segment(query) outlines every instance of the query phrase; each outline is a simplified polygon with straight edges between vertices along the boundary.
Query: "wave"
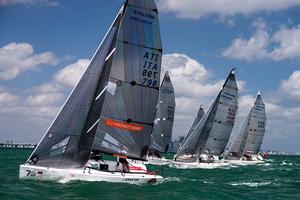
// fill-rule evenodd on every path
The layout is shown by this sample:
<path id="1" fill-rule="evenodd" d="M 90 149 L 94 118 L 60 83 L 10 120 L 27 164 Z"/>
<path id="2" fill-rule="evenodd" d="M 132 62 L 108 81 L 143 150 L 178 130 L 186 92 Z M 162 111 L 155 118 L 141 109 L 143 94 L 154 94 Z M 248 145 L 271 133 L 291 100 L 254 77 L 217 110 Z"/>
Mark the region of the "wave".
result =
<path id="1" fill-rule="evenodd" d="M 230 185 L 235 186 L 243 186 L 256 187 L 263 186 L 271 184 L 271 182 L 232 182 L 234 183 L 230 183 Z"/>

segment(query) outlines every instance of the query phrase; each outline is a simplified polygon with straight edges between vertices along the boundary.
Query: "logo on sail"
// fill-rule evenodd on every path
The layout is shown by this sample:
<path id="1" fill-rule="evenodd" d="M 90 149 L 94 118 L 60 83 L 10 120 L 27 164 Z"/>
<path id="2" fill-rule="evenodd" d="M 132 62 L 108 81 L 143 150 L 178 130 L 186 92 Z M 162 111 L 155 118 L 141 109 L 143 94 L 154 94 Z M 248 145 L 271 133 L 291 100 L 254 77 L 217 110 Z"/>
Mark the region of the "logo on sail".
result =
<path id="1" fill-rule="evenodd" d="M 131 123 L 129 123 L 121 122 L 110 119 L 106 119 L 105 121 L 104 119 L 104 124 L 107 126 L 118 128 L 126 130 L 138 132 L 142 131 L 144 127 L 143 126 Z"/>

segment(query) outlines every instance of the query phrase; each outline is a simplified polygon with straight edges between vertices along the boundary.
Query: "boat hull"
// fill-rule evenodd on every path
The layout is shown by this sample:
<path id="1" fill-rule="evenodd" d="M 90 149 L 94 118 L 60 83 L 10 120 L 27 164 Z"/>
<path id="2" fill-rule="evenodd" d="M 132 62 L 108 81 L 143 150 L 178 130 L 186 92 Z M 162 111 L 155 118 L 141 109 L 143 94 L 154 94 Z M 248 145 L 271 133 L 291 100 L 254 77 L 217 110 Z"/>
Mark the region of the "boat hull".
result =
<path id="1" fill-rule="evenodd" d="M 160 158 L 149 156 L 147 158 L 147 162 L 145 162 L 145 164 L 158 165 L 166 165 L 170 164 L 171 160 L 169 160 L 165 158 L 164 157 Z"/>
<path id="2" fill-rule="evenodd" d="M 229 166 L 229 163 L 223 162 L 219 161 L 221 162 L 202 163 L 196 162 L 180 162 L 172 161 L 169 166 L 170 167 L 176 168 L 179 169 L 214 169 L 222 167 Z"/>
<path id="3" fill-rule="evenodd" d="M 241 160 L 224 160 L 228 163 L 234 165 L 238 165 L 242 166 L 249 165 L 255 165 L 260 164 L 266 162 L 263 160 L 255 160 L 251 161 Z"/>
<path id="4" fill-rule="evenodd" d="M 139 184 L 153 183 L 161 181 L 163 177 L 156 175 L 151 175 L 153 174 L 131 172 L 129 173 L 113 172 L 101 171 L 93 169 L 88 168 L 66 169 L 50 168 L 38 166 L 35 166 L 27 164 L 22 164 L 24 165 L 20 165 L 19 179 L 25 179 L 46 180 L 50 180 L 55 181 L 66 182 L 75 180 L 86 181 L 100 181 L 120 183 Z"/>

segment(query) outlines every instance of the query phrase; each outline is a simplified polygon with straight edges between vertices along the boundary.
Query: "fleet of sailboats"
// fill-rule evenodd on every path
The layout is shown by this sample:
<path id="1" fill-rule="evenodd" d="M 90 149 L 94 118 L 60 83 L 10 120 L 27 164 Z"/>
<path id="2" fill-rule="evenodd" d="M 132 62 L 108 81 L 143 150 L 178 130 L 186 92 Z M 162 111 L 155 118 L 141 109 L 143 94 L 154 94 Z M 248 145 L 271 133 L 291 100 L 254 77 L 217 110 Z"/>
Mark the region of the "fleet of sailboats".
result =
<path id="1" fill-rule="evenodd" d="M 234 124 L 237 108 L 238 91 L 234 71 L 233 69 L 228 76 L 221 90 L 218 94 L 208 110 L 197 124 L 195 128 L 191 128 L 192 132 L 189 132 L 185 141 L 179 149 L 174 157 L 174 162 L 170 165 L 179 168 L 214 168 L 225 164 L 220 161 L 219 157 L 224 151 Z"/>
<path id="2" fill-rule="evenodd" d="M 94 55 L 84 73 L 48 129 L 38 145 L 25 163 L 20 165 L 19 178 L 24 179 L 103 181 L 141 184 L 161 181 L 164 177 L 148 171 L 145 164 L 162 165 L 169 164 L 170 167 L 181 168 L 213 168 L 225 166 L 231 164 L 255 164 L 259 162 L 263 162 L 263 158 L 258 154 L 263 140 L 266 122 L 266 116 L 265 105 L 259 92 L 255 102 L 227 153 L 224 152 L 235 122 L 238 105 L 238 89 L 234 69 L 230 72 L 221 89 L 205 113 L 202 104 L 194 121 L 172 161 L 163 157 L 168 151 L 168 147 L 171 140 L 175 111 L 175 95 L 169 72 L 166 72 L 160 85 L 162 50 L 158 13 L 154 0 L 126 0 Z M 110 155 L 113 159 L 105 160 L 102 155 Z"/>

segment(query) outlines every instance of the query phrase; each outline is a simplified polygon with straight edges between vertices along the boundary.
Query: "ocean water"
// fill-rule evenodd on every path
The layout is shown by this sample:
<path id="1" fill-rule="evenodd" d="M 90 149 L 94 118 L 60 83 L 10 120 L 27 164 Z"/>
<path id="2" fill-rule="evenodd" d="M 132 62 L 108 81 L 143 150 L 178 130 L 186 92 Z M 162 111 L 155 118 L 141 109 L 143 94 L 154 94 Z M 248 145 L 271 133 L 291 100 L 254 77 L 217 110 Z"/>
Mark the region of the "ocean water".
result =
<path id="1" fill-rule="evenodd" d="M 271 156 L 268 162 L 255 166 L 226 167 L 219 169 L 177 169 L 166 167 L 147 166 L 151 170 L 161 170 L 164 174 L 165 179 L 162 183 L 151 185 L 135 185 L 99 182 L 82 182 L 80 181 L 65 183 L 46 181 L 18 180 L 18 168 L 27 158 L 32 151 L 26 150 L 22 150 L 2 149 L 0 152 L 0 200 L 15 199 L 40 199 L 60 199 L 65 200 L 72 199 L 76 200 L 91 199 L 106 199 L 110 200 L 127 199 L 138 199 L 140 200 L 153 199 L 165 200 L 170 199 L 235 199 L 300 199 L 300 157 L 292 156 Z"/>

